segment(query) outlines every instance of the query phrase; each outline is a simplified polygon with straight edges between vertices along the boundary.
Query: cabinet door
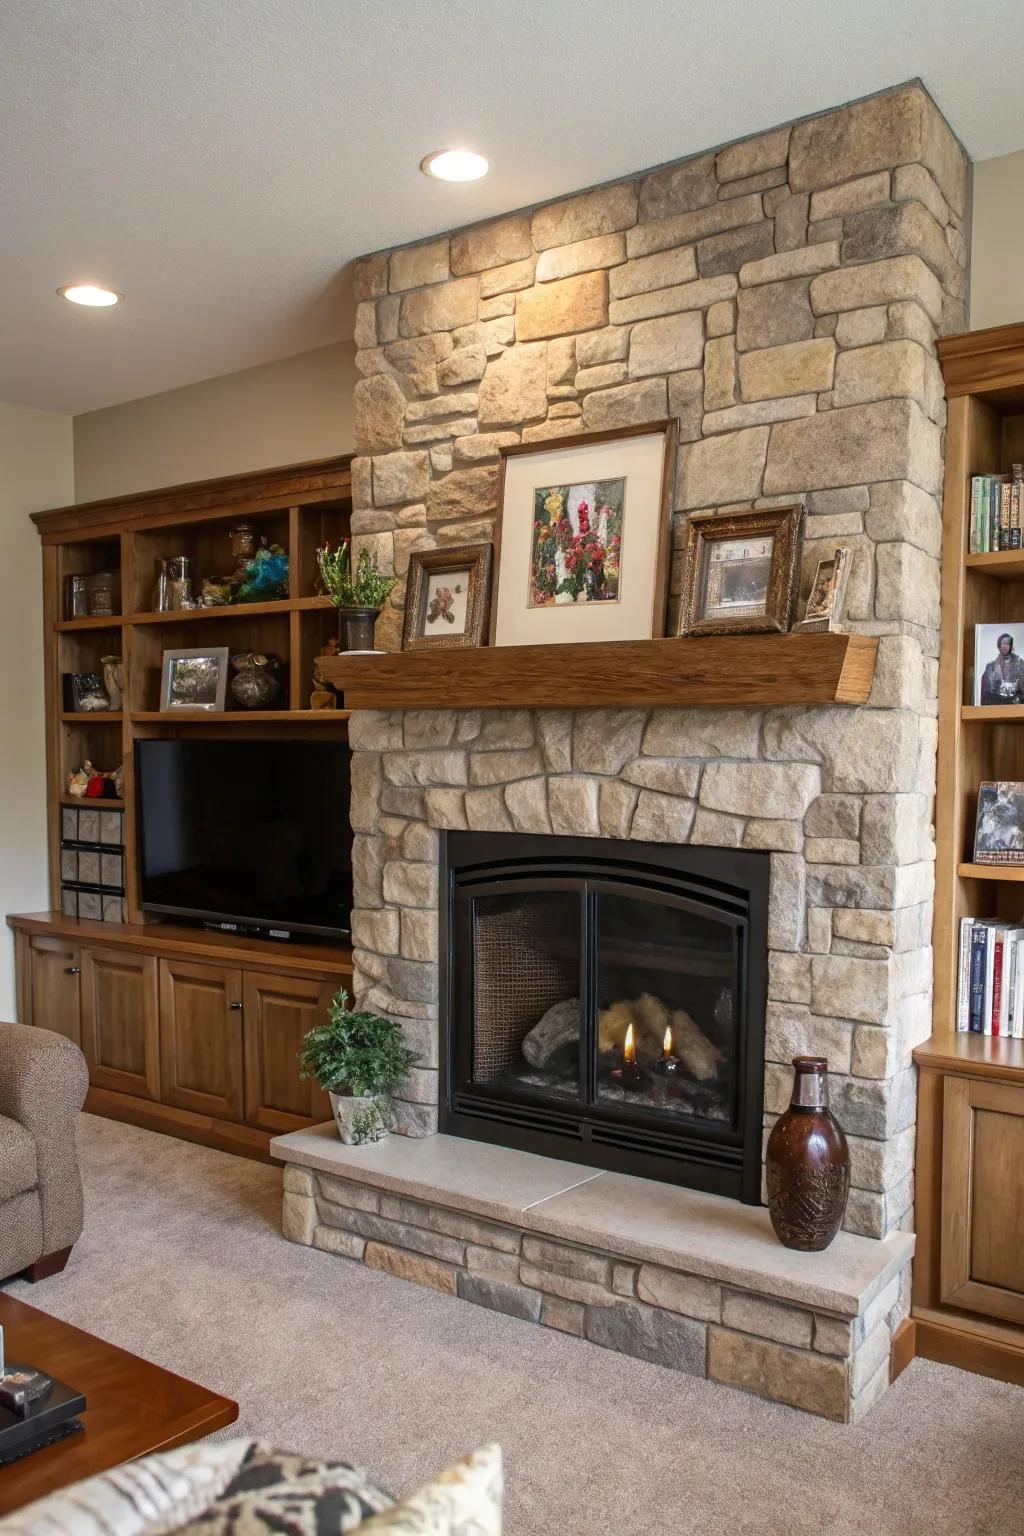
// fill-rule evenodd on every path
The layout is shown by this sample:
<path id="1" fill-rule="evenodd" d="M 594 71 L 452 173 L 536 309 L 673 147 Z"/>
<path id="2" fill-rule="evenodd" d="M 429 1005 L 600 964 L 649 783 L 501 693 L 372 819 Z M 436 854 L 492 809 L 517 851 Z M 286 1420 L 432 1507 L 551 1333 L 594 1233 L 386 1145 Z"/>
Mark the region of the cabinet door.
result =
<path id="1" fill-rule="evenodd" d="M 249 971 L 244 972 L 245 1093 L 245 1119 L 251 1124 L 276 1133 L 296 1129 L 312 1121 L 319 1122 L 331 1119 L 330 1101 L 315 1080 L 300 1081 L 298 1056 L 304 1034 L 327 1019 L 327 1009 L 334 987 L 314 979 Z"/>
<path id="2" fill-rule="evenodd" d="M 86 949 L 82 952 L 82 1043 L 89 1067 L 91 1082 L 98 1087 L 158 1100 L 160 1096 L 158 1013 L 158 971 L 156 958 L 122 950 Z"/>
<path id="3" fill-rule="evenodd" d="M 942 1302 L 1013 1323 L 1024 1324 L 1024 1087 L 950 1076 L 944 1082 L 941 1265 Z"/>
<path id="4" fill-rule="evenodd" d="M 30 947 L 28 984 L 25 990 L 25 999 L 28 1004 L 28 1022 L 35 1026 L 49 1029 L 66 1036 L 77 1045 L 81 1045 L 80 982 L 81 955 L 77 945 L 65 939 L 54 937 L 33 936 Z"/>
<path id="5" fill-rule="evenodd" d="M 221 1119 L 241 1120 L 243 1107 L 242 1061 L 243 1057 L 241 971 L 211 964 L 162 959 L 159 963 L 160 1011 L 160 1052 L 162 1099 L 164 1103 Z"/>

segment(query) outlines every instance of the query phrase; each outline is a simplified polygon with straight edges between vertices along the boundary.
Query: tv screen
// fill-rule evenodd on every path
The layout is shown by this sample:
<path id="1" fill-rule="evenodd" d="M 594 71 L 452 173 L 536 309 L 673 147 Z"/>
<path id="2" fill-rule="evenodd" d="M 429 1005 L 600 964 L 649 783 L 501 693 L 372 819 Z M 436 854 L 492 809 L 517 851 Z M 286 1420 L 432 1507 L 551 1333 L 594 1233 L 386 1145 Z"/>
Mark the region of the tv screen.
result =
<path id="1" fill-rule="evenodd" d="M 141 903 L 143 910 L 279 930 L 337 936 L 348 934 L 352 896 L 349 751 L 346 742 L 183 740 L 144 740 L 135 744 L 141 855 Z"/>

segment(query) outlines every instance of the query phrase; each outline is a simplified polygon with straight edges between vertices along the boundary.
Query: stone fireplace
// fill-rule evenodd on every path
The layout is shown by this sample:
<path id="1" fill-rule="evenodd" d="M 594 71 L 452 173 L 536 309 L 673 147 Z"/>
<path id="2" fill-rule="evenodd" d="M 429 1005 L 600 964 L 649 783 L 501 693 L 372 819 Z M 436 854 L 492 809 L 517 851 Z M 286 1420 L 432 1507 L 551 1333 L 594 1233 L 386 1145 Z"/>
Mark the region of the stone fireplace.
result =
<path id="1" fill-rule="evenodd" d="M 283 1139 L 288 1235 L 594 1339 L 841 1418 L 856 1418 L 889 1382 L 889 1338 L 908 1310 L 916 1091 L 911 1049 L 930 1032 L 932 845 L 944 398 L 934 339 L 964 326 L 967 161 L 932 100 L 917 83 L 567 199 L 366 259 L 357 266 L 357 367 L 353 534 L 402 579 L 413 550 L 491 537 L 502 446 L 673 417 L 680 421 L 670 633 L 688 514 L 799 502 L 804 512 L 801 594 L 838 542 L 852 547 L 847 627 L 879 639 L 875 681 L 865 707 L 601 709 L 597 676 L 592 710 L 559 709 L 556 653 L 540 708 L 363 710 L 352 716 L 356 995 L 399 1021 L 416 1055 L 388 1152 L 347 1148 L 310 1132 Z M 760 1103 L 763 1139 L 788 1100 L 793 1054 L 827 1055 L 833 1105 L 850 1141 L 853 1181 L 843 1232 L 825 1256 L 792 1256 L 773 1243 L 765 1213 L 719 1196 L 757 1196 L 747 1117 Z M 503 887 L 476 914 L 490 991 L 514 985 L 500 951 L 516 921 L 539 990 L 486 1062 L 464 1017 L 484 1018 L 459 965 L 441 971 L 466 916 L 450 875 L 485 858 L 511 875 L 522 837 L 535 870 L 562 859 L 567 885 L 535 891 L 526 919 Z M 636 1104 L 622 1078 L 615 1005 L 631 1005 L 653 1096 L 657 1024 L 696 1030 L 715 1065 L 704 1100 Z M 630 946 L 705 952 L 709 974 L 676 983 L 656 960 L 641 987 L 613 963 L 601 882 L 623 885 L 622 861 L 645 867 L 683 903 L 622 924 Z M 623 1176 L 600 1132 L 627 1109 L 653 1140 L 675 1138 L 694 1191 Z M 565 1029 L 559 1089 L 525 1081 L 524 1041 L 555 1005 L 578 1003 L 578 1024 L 549 1017 L 547 1030 Z M 561 1113 L 572 1148 L 547 1183 L 513 1125 L 510 1104 L 528 1107 L 541 1137 Z M 499 1153 L 530 1193 L 502 1202 L 479 1185 Z M 403 580 L 378 626 L 377 645 L 399 648 Z M 499 1148 L 475 1141 L 485 1109 Z M 497 1235 L 470 1231 L 483 1215 L 507 1224 Z"/>

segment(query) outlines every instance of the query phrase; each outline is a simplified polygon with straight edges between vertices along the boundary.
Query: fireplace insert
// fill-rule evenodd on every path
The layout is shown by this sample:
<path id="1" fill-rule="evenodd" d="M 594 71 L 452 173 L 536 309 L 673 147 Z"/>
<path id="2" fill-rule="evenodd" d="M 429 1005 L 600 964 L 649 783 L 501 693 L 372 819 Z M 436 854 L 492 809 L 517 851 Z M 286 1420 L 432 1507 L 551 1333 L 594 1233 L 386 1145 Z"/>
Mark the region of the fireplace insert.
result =
<path id="1" fill-rule="evenodd" d="M 441 1130 L 455 1134 L 760 1202 L 769 857 L 766 853 L 600 839 L 502 833 L 448 832 L 441 852 Z"/>

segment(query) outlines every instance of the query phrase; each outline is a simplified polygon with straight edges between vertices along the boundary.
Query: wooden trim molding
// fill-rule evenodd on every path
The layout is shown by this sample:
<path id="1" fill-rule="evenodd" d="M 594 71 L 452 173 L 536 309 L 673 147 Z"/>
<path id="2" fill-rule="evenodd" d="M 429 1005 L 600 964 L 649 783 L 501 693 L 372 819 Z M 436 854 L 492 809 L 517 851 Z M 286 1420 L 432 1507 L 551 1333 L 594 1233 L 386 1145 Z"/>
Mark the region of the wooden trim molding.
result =
<path id="1" fill-rule="evenodd" d="M 1004 1381 L 1024 1386 L 1024 1349 L 995 1339 L 984 1338 L 975 1333 L 965 1331 L 955 1323 L 951 1326 L 915 1315 L 915 1348 L 917 1356 Z"/>
<path id="2" fill-rule="evenodd" d="M 892 1336 L 890 1355 L 890 1386 L 911 1362 L 916 1353 L 916 1321 L 911 1317 L 906 1317 Z"/>
<path id="3" fill-rule="evenodd" d="M 1024 385 L 1024 323 L 1015 323 L 938 339 L 937 352 L 945 381 L 947 397 L 992 391 Z"/>

